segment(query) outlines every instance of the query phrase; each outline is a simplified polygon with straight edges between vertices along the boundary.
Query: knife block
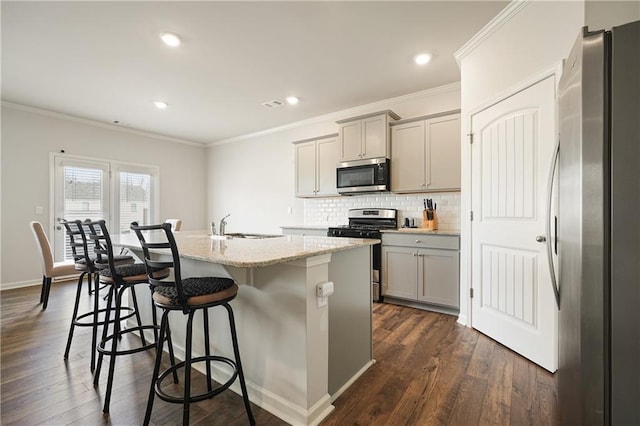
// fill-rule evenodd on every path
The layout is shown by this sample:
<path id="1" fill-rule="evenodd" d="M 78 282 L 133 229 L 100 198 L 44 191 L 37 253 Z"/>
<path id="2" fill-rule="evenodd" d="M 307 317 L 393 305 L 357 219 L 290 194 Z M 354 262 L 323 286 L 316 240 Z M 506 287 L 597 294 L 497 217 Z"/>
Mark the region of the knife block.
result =
<path id="1" fill-rule="evenodd" d="M 422 228 L 429 230 L 437 230 L 438 228 L 438 223 L 437 214 L 436 210 L 430 209 L 428 210 L 423 210 L 423 221 Z M 431 217 L 431 219 L 428 218 Z"/>

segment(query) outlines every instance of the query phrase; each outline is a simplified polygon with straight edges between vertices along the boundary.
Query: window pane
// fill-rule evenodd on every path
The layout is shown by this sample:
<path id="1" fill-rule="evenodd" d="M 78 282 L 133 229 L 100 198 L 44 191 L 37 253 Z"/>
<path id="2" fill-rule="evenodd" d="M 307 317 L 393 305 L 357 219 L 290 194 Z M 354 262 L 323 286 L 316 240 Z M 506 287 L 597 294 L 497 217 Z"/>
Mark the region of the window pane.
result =
<path id="1" fill-rule="evenodd" d="M 104 219 L 103 215 L 104 207 L 103 203 L 104 187 L 104 178 L 103 170 L 99 169 L 76 167 L 71 167 L 68 166 L 64 168 L 64 217 L 68 220 L 74 220 L 78 219 L 83 220 L 89 218 L 93 220 Z"/>
<path id="2" fill-rule="evenodd" d="M 130 231 L 130 226 L 131 222 L 136 221 L 140 224 L 150 224 L 151 206 L 151 174 L 124 172 L 120 171 L 120 216 L 119 233 Z"/>
<path id="3" fill-rule="evenodd" d="M 64 178 L 63 217 L 68 221 L 89 219 L 94 220 L 104 219 L 105 187 L 105 173 L 103 169 L 72 166 L 64 166 L 63 174 Z M 72 260 L 73 256 L 69 244 L 65 242 L 64 260 Z"/>

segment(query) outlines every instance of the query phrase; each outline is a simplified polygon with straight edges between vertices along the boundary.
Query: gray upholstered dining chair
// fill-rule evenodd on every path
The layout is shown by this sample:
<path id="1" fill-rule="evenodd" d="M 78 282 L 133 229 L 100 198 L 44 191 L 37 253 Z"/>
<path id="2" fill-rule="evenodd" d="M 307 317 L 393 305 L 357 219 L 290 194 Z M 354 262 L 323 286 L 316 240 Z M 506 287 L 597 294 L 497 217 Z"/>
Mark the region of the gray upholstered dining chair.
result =
<path id="1" fill-rule="evenodd" d="M 55 262 L 49 240 L 40 222 L 35 221 L 31 221 L 30 226 L 32 233 L 40 251 L 41 264 L 42 268 L 42 285 L 40 299 L 43 311 L 47 308 L 48 300 L 51 287 L 52 279 L 57 277 L 77 275 L 78 273 L 75 268 L 74 261 Z"/>

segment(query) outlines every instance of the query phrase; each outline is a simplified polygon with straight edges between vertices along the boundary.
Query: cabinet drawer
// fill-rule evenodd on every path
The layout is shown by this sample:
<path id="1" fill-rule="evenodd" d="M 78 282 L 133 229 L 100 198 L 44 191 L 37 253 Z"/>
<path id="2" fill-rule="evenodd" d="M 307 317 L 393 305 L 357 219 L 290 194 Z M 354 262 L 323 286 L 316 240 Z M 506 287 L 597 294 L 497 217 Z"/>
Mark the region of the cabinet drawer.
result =
<path id="1" fill-rule="evenodd" d="M 410 234 L 383 233 L 382 238 L 382 245 L 427 248 L 442 249 L 459 250 L 459 237 L 451 235 Z"/>

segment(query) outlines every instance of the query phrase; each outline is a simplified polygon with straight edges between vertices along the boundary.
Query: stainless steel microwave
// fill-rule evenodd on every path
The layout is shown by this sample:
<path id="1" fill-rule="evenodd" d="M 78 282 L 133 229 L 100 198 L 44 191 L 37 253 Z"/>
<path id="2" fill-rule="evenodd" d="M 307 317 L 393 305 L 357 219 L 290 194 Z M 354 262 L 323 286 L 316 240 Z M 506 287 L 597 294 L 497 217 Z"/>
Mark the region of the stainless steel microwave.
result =
<path id="1" fill-rule="evenodd" d="M 383 192 L 390 190 L 390 160 L 386 158 L 373 158 L 375 159 L 358 160 L 339 163 L 337 167 L 337 188 L 339 194 L 346 195 L 354 195 L 360 193 Z"/>

